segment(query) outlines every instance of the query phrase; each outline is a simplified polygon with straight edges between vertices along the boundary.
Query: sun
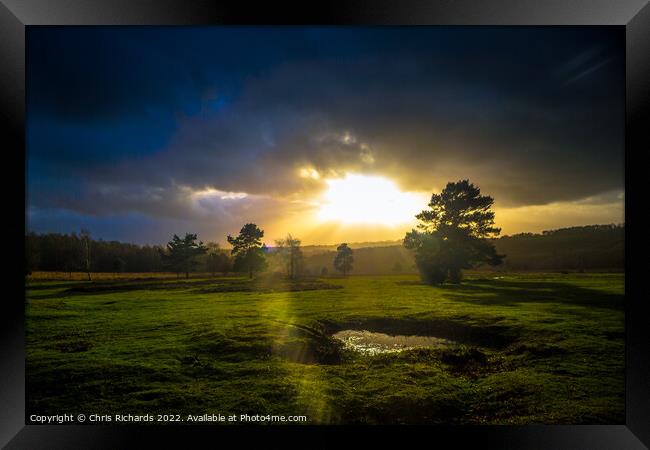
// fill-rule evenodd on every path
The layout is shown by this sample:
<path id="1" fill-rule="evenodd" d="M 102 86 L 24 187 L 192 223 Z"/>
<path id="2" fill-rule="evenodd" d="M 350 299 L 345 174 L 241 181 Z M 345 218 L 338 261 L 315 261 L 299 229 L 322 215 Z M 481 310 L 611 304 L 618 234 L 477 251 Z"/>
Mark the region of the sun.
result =
<path id="1" fill-rule="evenodd" d="M 325 179 L 328 187 L 324 195 L 318 214 L 319 221 L 334 221 L 346 224 L 374 224 L 392 226 L 413 222 L 416 214 L 426 207 L 428 200 L 426 195 L 400 191 L 394 183 L 388 179 L 376 176 L 367 176 L 355 174 L 347 174 L 345 178 L 333 179 Z"/>

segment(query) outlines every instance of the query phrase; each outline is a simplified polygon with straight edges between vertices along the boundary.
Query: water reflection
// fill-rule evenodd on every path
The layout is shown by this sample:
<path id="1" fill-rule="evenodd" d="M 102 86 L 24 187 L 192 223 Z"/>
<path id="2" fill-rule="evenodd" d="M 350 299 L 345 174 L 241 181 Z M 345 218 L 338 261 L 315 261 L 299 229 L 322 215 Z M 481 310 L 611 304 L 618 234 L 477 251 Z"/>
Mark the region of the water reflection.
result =
<path id="1" fill-rule="evenodd" d="M 346 349 L 352 350 L 370 356 L 385 353 L 392 353 L 415 348 L 432 348 L 450 345 L 452 341 L 445 339 L 432 336 L 424 336 L 412 335 L 408 336 L 402 335 L 391 336 L 386 334 L 373 332 L 365 330 L 342 330 L 332 335 L 332 337 L 341 341 Z"/>

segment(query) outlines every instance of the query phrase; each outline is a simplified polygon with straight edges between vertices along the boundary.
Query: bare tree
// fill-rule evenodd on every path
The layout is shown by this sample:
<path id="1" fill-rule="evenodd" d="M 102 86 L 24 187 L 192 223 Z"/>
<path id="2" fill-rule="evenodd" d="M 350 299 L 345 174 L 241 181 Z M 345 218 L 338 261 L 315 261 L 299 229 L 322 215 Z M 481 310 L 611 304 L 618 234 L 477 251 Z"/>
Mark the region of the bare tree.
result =
<path id="1" fill-rule="evenodd" d="M 83 251 L 82 258 L 84 265 L 85 270 L 87 274 L 88 281 L 92 281 L 91 278 L 91 241 L 92 243 L 90 232 L 86 229 L 82 228 L 79 235 L 79 238 L 81 242 Z"/>
<path id="2" fill-rule="evenodd" d="M 303 256 L 300 248 L 301 240 L 293 237 L 291 234 L 287 234 L 285 239 L 276 240 L 276 245 L 280 253 L 285 259 L 287 266 L 287 270 L 289 278 L 294 279 L 299 275 L 303 261 Z"/>

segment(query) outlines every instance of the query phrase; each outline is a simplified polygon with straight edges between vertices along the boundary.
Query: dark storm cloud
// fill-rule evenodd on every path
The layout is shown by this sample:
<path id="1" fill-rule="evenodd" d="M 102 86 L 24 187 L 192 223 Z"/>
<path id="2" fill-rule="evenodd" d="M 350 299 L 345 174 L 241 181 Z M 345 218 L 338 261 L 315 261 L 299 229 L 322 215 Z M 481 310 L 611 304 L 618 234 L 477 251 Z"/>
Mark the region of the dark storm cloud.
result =
<path id="1" fill-rule="evenodd" d="M 263 67 L 278 58 L 312 52 L 309 40 L 297 38 L 295 33 L 279 30 L 271 33 L 274 37 L 270 42 L 264 34 L 237 27 L 229 28 L 101 27 L 33 27 L 28 34 L 29 59 L 28 63 L 29 103 L 32 112 L 49 112 L 59 116 L 86 121 L 122 118 L 159 110 L 190 113 L 198 107 L 201 95 L 216 89 L 229 89 L 237 85 L 242 77 Z M 256 50 L 255 58 L 246 58 L 244 51 Z"/>
<path id="2" fill-rule="evenodd" d="M 245 192 L 253 196 L 291 198 L 323 188 L 322 181 L 299 177 L 300 168 L 313 168 L 326 177 L 350 171 L 390 176 L 405 190 L 428 190 L 452 180 L 469 177 L 504 205 L 528 205 L 580 199 L 623 188 L 623 139 L 624 109 L 623 36 L 618 30 L 593 28 L 442 28 L 134 29 L 38 29 L 29 33 L 28 136 L 30 200 L 37 208 L 55 207 L 93 215 L 138 213 L 167 218 L 193 217 L 199 214 L 189 203 L 190 191 L 211 188 L 226 192 Z"/>

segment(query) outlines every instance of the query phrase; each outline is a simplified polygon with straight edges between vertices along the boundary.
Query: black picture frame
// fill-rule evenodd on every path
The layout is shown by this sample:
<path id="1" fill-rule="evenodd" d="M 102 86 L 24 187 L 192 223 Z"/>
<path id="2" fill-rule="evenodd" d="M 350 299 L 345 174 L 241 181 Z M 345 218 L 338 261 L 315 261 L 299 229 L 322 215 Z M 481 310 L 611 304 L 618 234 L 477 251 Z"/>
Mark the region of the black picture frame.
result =
<path id="1" fill-rule="evenodd" d="M 626 287 L 626 421 L 624 425 L 580 426 L 467 426 L 405 427 L 407 431 L 434 445 L 444 442 L 457 447 L 466 445 L 505 449 L 640 449 L 650 447 L 650 321 L 643 283 L 644 274 L 643 245 L 647 240 L 640 214 L 644 192 L 632 189 L 632 182 L 641 183 L 647 170 L 643 159 L 650 147 L 649 109 L 650 97 L 650 7 L 647 0 L 548 0 L 474 0 L 402 1 L 304 2 L 301 6 L 268 2 L 253 6 L 242 1 L 134 0 L 104 1 L 94 0 L 0 0 L 0 112 L 7 131 L 3 134 L 5 171 L 2 181 L 6 200 L 15 211 L 7 211 L 2 219 L 7 230 L 5 246 L 10 246 L 12 266 L 4 271 L 6 287 L 1 313 L 0 402 L 0 444 L 12 449 L 65 448 L 115 448 L 149 446 L 155 441 L 165 446 L 187 444 L 188 437 L 206 439 L 214 445 L 221 445 L 225 436 L 246 439 L 252 437 L 273 438 L 279 433 L 304 445 L 323 446 L 330 435 L 339 440 L 340 432 L 354 431 L 361 439 L 395 437 L 402 439 L 405 428 L 369 427 L 360 428 L 340 427 L 259 427 L 252 430 L 248 427 L 200 427 L 25 425 L 25 386 L 23 237 L 25 229 L 25 39 L 27 27 L 49 25 L 213 25 L 235 24 L 308 25 L 611 25 L 624 27 L 626 36 L 626 153 L 625 157 Z"/>

